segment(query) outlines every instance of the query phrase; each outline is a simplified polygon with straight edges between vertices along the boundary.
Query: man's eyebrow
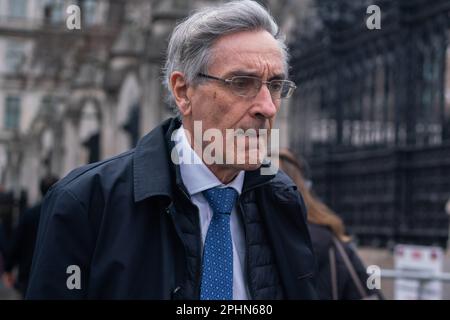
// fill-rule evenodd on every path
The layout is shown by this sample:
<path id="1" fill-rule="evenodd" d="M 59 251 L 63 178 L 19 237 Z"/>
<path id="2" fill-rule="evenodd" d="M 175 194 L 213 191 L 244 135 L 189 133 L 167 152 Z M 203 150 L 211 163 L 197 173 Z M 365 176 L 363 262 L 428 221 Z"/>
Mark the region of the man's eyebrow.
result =
<path id="1" fill-rule="evenodd" d="M 279 73 L 281 74 L 277 74 L 273 76 L 269 79 L 269 81 L 274 80 L 285 80 L 287 78 L 285 74 L 283 73 Z"/>
<path id="2" fill-rule="evenodd" d="M 236 69 L 238 70 L 233 70 L 228 72 L 225 76 L 227 77 L 238 76 L 251 76 L 258 77 L 261 75 L 256 72 L 257 71 L 252 71 L 248 70 Z"/>
<path id="3" fill-rule="evenodd" d="M 261 74 L 255 71 L 247 70 L 233 70 L 225 74 L 225 78 L 231 77 L 234 76 L 251 76 L 260 78 L 261 76 Z M 270 77 L 269 81 L 272 80 L 277 80 L 286 79 L 286 75 L 283 73 L 279 73 L 281 74 L 275 74 L 274 76 Z"/>

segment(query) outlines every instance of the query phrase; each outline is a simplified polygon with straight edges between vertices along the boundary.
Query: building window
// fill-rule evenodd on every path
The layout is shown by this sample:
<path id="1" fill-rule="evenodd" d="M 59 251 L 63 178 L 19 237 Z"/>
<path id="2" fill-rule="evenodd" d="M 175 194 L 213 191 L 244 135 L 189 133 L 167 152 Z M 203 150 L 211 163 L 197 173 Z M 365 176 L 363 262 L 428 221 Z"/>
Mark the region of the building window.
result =
<path id="1" fill-rule="evenodd" d="M 44 96 L 41 101 L 41 107 L 42 105 L 41 111 L 43 114 L 50 115 L 54 112 L 54 100 L 52 96 L 46 95 L 48 96 Z"/>
<path id="2" fill-rule="evenodd" d="M 82 4 L 82 15 L 85 21 L 81 21 L 86 25 L 92 25 L 96 23 L 96 13 L 98 6 L 95 0 L 85 0 Z"/>
<path id="3" fill-rule="evenodd" d="M 18 42 L 14 41 L 10 41 L 9 43 L 8 41 L 8 46 L 6 52 L 5 60 L 6 68 L 8 72 L 18 72 L 20 68 L 24 63 L 25 58 L 24 53 L 24 47 L 23 43 Z"/>
<path id="4" fill-rule="evenodd" d="M 17 129 L 19 128 L 20 120 L 20 98 L 16 96 L 8 96 L 7 98 L 6 96 L 6 101 L 5 105 L 6 105 L 5 111 L 4 124 L 5 129 Z"/>
<path id="5" fill-rule="evenodd" d="M 64 21 L 65 16 L 65 8 L 64 1 L 62 0 L 48 0 L 45 2 L 44 9 L 44 19 L 46 23 L 60 23 Z"/>
<path id="6" fill-rule="evenodd" d="M 8 3 L 9 12 L 8 13 L 10 17 L 17 18 L 22 18 L 27 16 L 27 0 L 9 0 Z"/>
<path id="7" fill-rule="evenodd" d="M 138 104 L 135 104 L 131 109 L 131 111 L 128 117 L 128 121 L 127 122 L 123 127 L 123 128 L 129 135 L 132 147 L 135 147 L 138 141 L 139 137 L 139 120 L 140 108 Z"/>
<path id="8" fill-rule="evenodd" d="M 448 45 L 446 51 L 446 72 L 444 86 L 444 123 L 443 136 L 444 140 L 450 141 L 450 45 Z"/>

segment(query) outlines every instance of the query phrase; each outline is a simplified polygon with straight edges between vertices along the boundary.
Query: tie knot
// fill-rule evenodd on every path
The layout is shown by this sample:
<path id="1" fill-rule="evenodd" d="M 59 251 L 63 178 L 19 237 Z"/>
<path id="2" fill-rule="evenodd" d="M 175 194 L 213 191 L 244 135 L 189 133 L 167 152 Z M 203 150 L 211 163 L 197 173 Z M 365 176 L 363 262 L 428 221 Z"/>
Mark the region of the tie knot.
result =
<path id="1" fill-rule="evenodd" d="M 231 214 L 231 212 L 238 196 L 238 192 L 234 189 L 230 187 L 222 188 L 216 187 L 203 191 L 203 194 L 211 207 L 214 213 L 227 214 Z"/>

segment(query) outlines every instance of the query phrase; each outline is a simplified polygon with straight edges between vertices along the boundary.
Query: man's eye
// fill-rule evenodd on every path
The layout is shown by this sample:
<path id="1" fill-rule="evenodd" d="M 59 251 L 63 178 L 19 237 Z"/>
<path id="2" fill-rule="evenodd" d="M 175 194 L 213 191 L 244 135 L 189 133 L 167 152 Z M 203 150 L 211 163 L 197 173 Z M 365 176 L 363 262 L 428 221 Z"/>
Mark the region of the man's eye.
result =
<path id="1" fill-rule="evenodd" d="M 252 84 L 252 79 L 242 78 L 235 78 L 233 81 L 233 85 L 237 88 L 243 89 L 245 88 L 249 88 Z"/>
<path id="2" fill-rule="evenodd" d="M 277 92 L 282 90 L 283 84 L 280 82 L 271 82 L 271 87 L 272 91 L 273 91 Z"/>

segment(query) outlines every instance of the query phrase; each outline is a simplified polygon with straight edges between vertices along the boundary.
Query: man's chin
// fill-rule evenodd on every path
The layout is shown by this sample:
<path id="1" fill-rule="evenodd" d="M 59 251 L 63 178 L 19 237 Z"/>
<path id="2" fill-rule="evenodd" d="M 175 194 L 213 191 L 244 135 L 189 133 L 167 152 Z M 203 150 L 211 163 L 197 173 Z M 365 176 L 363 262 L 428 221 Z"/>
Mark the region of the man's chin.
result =
<path id="1" fill-rule="evenodd" d="M 259 169 L 261 167 L 261 163 L 256 163 L 258 164 L 236 164 L 232 165 L 233 167 L 234 168 L 240 171 L 242 170 L 245 171 L 253 171 Z"/>
<path id="2" fill-rule="evenodd" d="M 262 160 L 264 159 L 264 153 L 262 153 L 255 149 L 251 149 L 235 156 L 234 163 L 231 165 L 235 168 L 237 168 L 240 170 L 251 171 L 256 170 L 260 168 L 262 164 Z"/>

